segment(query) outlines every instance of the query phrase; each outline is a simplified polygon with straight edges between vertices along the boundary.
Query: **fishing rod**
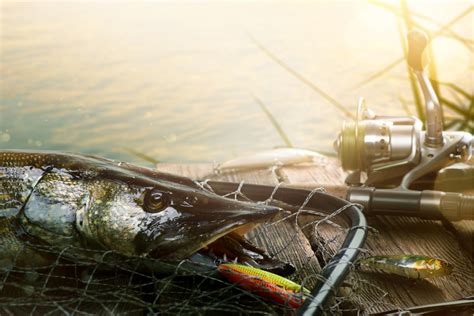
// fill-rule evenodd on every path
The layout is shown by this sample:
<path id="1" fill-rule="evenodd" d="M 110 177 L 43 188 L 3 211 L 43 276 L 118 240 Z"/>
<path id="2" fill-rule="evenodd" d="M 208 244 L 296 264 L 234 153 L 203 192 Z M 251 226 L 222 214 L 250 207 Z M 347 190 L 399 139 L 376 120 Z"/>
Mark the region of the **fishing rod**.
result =
<path id="1" fill-rule="evenodd" d="M 428 219 L 446 219 L 450 221 L 465 220 L 474 220 L 474 196 L 461 193 L 474 190 L 474 165 L 469 163 L 472 153 L 472 133 L 457 131 L 443 131 L 442 109 L 429 79 L 425 72 L 422 59 L 424 50 L 428 43 L 428 38 L 423 32 L 413 31 L 408 34 L 408 63 L 414 72 L 424 96 L 426 116 L 426 130 L 422 130 L 422 123 L 417 117 L 391 116 L 380 116 L 368 109 L 362 97 L 359 101 L 355 122 L 344 122 L 342 130 L 334 144 L 344 170 L 351 172 L 345 180 L 349 187 L 346 198 L 351 202 L 361 204 L 364 208 L 364 213 L 368 215 L 385 215 L 412 216 Z"/>

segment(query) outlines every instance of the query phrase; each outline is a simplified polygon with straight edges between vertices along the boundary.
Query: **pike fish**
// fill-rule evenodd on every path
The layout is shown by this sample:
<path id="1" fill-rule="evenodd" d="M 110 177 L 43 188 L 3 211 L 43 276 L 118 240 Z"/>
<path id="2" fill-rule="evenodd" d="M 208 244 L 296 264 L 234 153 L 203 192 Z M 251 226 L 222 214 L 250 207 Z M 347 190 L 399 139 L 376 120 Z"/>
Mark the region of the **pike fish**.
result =
<path id="1" fill-rule="evenodd" d="M 14 266 L 41 267 L 51 260 L 44 252 L 38 251 L 36 246 L 48 249 L 67 249 L 68 261 L 89 256 L 96 251 L 110 252 L 121 258 L 147 258 L 159 261 L 175 263 L 187 260 L 197 264 L 207 264 L 219 256 L 231 256 L 239 262 L 277 272 L 288 271 L 288 265 L 270 257 L 262 250 L 250 244 L 242 235 L 260 223 L 271 220 L 281 212 L 280 208 L 261 204 L 237 201 L 225 198 L 206 190 L 188 178 L 158 172 L 145 168 L 129 164 L 86 155 L 42 151 L 30 152 L 16 151 L 0 151 L 0 270 Z M 156 269 L 165 269 L 159 264 Z"/>

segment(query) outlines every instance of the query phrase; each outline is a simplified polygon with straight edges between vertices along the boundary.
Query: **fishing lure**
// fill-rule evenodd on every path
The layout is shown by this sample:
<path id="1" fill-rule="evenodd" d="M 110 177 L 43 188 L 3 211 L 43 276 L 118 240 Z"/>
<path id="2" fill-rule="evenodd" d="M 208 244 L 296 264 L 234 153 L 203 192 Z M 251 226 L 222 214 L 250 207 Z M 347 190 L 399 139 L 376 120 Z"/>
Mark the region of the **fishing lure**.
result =
<path id="1" fill-rule="evenodd" d="M 387 256 L 375 256 L 359 260 L 359 265 L 363 267 L 374 268 L 386 272 L 410 278 L 417 279 L 445 276 L 452 273 L 453 267 L 450 263 L 435 258 L 419 255 L 389 255 Z"/>
<path id="2" fill-rule="evenodd" d="M 227 171 L 246 170 L 257 168 L 268 168 L 276 166 L 282 166 L 303 163 L 316 163 L 321 165 L 327 163 L 327 157 L 319 153 L 312 151 L 303 149 L 291 148 L 279 148 L 275 149 L 260 152 L 247 156 L 240 157 L 224 162 L 217 167 L 218 171 L 225 172 Z"/>
<path id="3" fill-rule="evenodd" d="M 242 288 L 262 297 L 276 302 L 280 304 L 287 304 L 294 308 L 299 308 L 302 304 L 306 296 L 310 294 L 310 291 L 296 283 L 278 275 L 256 268 L 244 265 L 229 263 L 223 263 L 218 266 L 218 271 L 231 282 L 236 283 Z"/>

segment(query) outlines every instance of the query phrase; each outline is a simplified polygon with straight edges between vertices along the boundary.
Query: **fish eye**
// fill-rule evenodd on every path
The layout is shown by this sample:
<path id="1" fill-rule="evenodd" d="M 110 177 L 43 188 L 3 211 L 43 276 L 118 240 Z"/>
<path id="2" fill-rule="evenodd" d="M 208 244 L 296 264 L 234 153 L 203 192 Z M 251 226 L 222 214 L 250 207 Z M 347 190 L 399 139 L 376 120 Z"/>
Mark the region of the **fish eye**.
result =
<path id="1" fill-rule="evenodd" d="M 164 209 L 164 208 L 168 206 L 167 200 L 165 194 L 161 191 L 154 189 L 150 190 L 147 190 L 145 194 L 143 206 L 143 208 L 146 212 L 151 213 L 156 213 Z"/>

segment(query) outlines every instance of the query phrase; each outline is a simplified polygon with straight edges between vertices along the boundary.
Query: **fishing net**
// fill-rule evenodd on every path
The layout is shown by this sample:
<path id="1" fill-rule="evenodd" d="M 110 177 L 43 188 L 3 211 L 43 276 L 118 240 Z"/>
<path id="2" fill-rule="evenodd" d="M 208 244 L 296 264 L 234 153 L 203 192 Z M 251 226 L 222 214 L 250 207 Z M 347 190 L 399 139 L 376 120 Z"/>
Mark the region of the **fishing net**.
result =
<path id="1" fill-rule="evenodd" d="M 77 253 L 86 253 L 72 247 L 57 249 L 35 244 L 25 244 L 23 251 L 30 247 L 51 259 L 50 264 L 43 266 L 18 267 L 14 264 L 0 269 L 0 315 L 34 314 L 51 315 L 74 314 L 78 315 L 93 314 L 136 315 L 151 314 L 204 314 L 208 315 L 229 314 L 292 314 L 295 310 L 289 306 L 276 304 L 226 281 L 215 272 L 182 275 L 181 264 L 173 265 L 174 273 L 162 275 L 142 267 L 153 264 L 153 259 L 129 258 L 118 260 L 115 253 L 88 250 L 87 255 L 78 256 Z M 271 195 L 255 203 L 275 204 L 286 209 L 281 217 L 272 222 L 263 224 L 248 234 L 248 239 L 254 244 L 266 250 L 273 256 L 294 266 L 297 271 L 288 278 L 311 290 L 321 277 L 320 272 L 339 249 L 350 227 L 340 216 L 348 207 L 337 208 L 330 212 L 307 207 L 308 203 L 320 189 L 312 190 L 301 205 L 291 205 L 275 200 L 274 194 L 279 190 L 277 185 Z M 365 281 L 350 276 L 326 310 L 331 314 L 356 312 L 360 311 L 362 299 L 357 287 Z M 242 182 L 236 191 L 224 195 L 229 199 L 250 200 L 241 190 L 246 185 Z M 198 182 L 204 189 L 215 191 L 207 182 Z M 385 293 L 382 289 L 374 289 L 382 300 Z"/>

